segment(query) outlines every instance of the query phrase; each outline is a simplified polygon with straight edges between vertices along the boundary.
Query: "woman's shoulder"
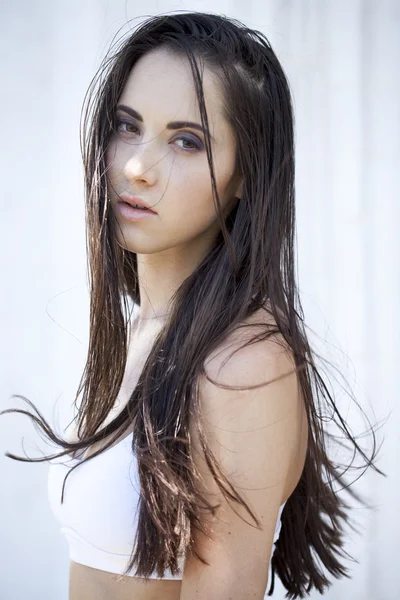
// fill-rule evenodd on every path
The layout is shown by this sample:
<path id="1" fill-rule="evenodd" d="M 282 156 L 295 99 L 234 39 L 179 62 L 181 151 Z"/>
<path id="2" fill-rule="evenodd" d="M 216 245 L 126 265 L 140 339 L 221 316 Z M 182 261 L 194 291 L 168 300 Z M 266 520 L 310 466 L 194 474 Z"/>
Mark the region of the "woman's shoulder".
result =
<path id="1" fill-rule="evenodd" d="M 241 472 L 245 478 L 239 482 L 242 488 L 256 487 L 257 482 L 264 481 L 267 488 L 277 473 L 284 474 L 282 488 L 276 500 L 278 504 L 289 496 L 297 484 L 303 469 L 307 444 L 307 416 L 292 351 L 279 331 L 268 338 L 263 335 L 270 329 L 275 332 L 277 325 L 270 313 L 261 309 L 250 316 L 209 355 L 199 382 L 199 402 L 202 427 L 212 450 L 226 473 Z M 202 467 L 203 456 L 196 429 L 193 423 L 191 429 L 192 439 Z M 267 462 L 272 470 L 267 476 L 266 469 Z M 250 472 L 253 481 L 244 481 Z M 207 474 L 207 469 L 205 465 L 202 470 Z"/>
<path id="2" fill-rule="evenodd" d="M 205 370 L 206 374 L 222 383 L 234 385 L 254 385 L 254 377 L 261 376 L 260 383 L 266 379 L 263 375 L 277 375 L 291 371 L 295 368 L 295 364 L 291 347 L 280 332 L 276 321 L 268 303 L 244 319 L 210 352 L 205 361 Z"/>

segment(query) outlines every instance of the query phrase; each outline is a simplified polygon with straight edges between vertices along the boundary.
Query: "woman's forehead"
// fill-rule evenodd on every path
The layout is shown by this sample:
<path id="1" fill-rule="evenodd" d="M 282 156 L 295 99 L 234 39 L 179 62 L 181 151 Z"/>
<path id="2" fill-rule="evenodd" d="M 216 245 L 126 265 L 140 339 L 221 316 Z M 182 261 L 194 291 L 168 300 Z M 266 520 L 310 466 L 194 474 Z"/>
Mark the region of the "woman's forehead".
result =
<path id="1" fill-rule="evenodd" d="M 142 114 L 146 122 L 146 116 L 153 118 L 155 113 L 160 115 L 161 120 L 164 114 L 164 121 L 175 120 L 189 120 L 201 123 L 201 118 L 191 67 L 186 57 L 177 56 L 162 49 L 151 51 L 140 58 L 133 67 L 128 77 L 118 103 L 130 106 Z M 219 84 L 212 72 L 205 66 L 203 74 L 203 90 L 210 130 L 220 131 L 225 124 L 220 122 L 223 118 L 222 101 Z"/>

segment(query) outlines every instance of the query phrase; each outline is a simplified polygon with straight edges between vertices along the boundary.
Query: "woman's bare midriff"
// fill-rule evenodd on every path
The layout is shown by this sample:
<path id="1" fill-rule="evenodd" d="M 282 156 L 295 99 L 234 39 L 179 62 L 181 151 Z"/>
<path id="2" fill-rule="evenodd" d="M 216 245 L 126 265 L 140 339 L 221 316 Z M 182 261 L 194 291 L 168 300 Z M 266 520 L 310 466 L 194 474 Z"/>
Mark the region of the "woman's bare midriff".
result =
<path id="1" fill-rule="evenodd" d="M 115 574 L 105 571 L 100 570 L 70 561 L 69 596 L 69 600 L 179 600 L 182 580 L 152 579 L 147 579 L 126 576 L 122 578 Z"/>

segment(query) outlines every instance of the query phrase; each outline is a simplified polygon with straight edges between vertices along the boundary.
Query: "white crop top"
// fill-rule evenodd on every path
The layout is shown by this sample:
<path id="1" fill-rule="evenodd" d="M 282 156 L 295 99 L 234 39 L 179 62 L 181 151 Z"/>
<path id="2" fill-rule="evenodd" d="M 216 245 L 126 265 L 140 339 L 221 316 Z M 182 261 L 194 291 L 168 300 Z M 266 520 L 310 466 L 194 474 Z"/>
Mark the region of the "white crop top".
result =
<path id="1" fill-rule="evenodd" d="M 134 541 L 137 524 L 137 513 L 131 508 L 138 505 L 140 487 L 135 456 L 132 452 L 131 435 L 128 435 L 114 445 L 75 469 L 67 478 L 64 490 L 64 501 L 61 505 L 61 494 L 63 482 L 66 474 L 80 459 L 66 456 L 50 460 L 48 475 L 48 495 L 51 508 L 61 525 L 61 531 L 68 541 L 70 559 L 75 562 L 98 569 L 118 574 L 122 574 L 127 567 Z M 271 558 L 281 529 L 281 515 L 285 502 L 279 509 L 273 542 Z M 174 576 L 170 571 L 165 571 L 163 579 L 182 579 L 183 560 L 180 573 Z M 269 583 L 271 574 L 271 561 L 269 561 Z M 159 578 L 154 574 L 153 578 Z"/>

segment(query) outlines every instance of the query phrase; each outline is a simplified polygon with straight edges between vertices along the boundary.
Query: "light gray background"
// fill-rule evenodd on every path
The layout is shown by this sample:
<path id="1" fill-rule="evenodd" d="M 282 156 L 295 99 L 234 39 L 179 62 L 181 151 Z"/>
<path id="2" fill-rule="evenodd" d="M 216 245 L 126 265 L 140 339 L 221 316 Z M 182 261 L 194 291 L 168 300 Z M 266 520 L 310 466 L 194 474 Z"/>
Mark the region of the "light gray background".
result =
<path id="1" fill-rule="evenodd" d="M 89 303 L 86 276 L 83 189 L 78 137 L 80 107 L 87 87 L 115 32 L 130 18 L 177 10 L 213 11 L 238 18 L 266 33 L 290 80 L 295 104 L 297 140 L 297 217 L 300 290 L 308 326 L 318 334 L 309 338 L 323 355 L 341 368 L 368 416 L 375 422 L 393 412 L 377 439 L 385 438 L 379 466 L 389 474 L 387 480 L 369 471 L 358 484 L 358 490 L 369 494 L 374 511 L 355 510 L 363 529 L 361 537 L 350 533 L 346 549 L 360 562 L 351 564 L 352 580 L 335 581 L 327 599 L 394 600 L 400 596 L 399 554 L 400 524 L 398 513 L 400 426 L 398 403 L 400 256 L 399 218 L 400 98 L 400 2 L 393 0 L 192 1 L 180 2 L 81 0 L 1 1 L 0 30 L 1 66 L 1 277 L 0 408 L 27 408 L 11 394 L 22 394 L 32 400 L 50 421 L 66 425 L 72 414 L 72 402 L 87 355 Z M 48 449 L 25 416 L 12 414 L 0 417 L 0 600 L 66 600 L 68 595 L 68 549 L 47 503 L 47 463 L 19 463 L 3 456 L 5 451 L 39 457 Z M 349 398 L 338 389 L 338 402 L 355 434 L 361 434 L 365 427 Z M 278 582 L 274 598 L 285 597 Z"/>

